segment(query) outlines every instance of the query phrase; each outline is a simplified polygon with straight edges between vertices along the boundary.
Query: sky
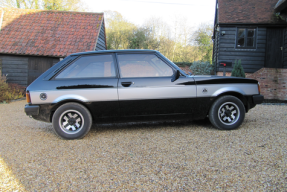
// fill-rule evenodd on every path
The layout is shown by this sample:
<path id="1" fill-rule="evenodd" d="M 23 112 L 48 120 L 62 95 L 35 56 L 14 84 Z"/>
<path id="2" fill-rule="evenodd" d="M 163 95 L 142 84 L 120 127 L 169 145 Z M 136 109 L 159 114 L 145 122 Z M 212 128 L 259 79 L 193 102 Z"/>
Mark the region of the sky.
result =
<path id="1" fill-rule="evenodd" d="M 202 23 L 213 24 L 214 20 L 215 10 L 215 4 L 216 0 L 152 0 L 83 0 L 88 8 L 88 11 L 93 12 L 116 11 L 122 14 L 125 19 L 134 24 L 140 26 L 146 21 L 150 18 L 159 18 L 171 26 L 178 20 L 184 21 L 187 26 L 192 27 L 196 27 Z"/>

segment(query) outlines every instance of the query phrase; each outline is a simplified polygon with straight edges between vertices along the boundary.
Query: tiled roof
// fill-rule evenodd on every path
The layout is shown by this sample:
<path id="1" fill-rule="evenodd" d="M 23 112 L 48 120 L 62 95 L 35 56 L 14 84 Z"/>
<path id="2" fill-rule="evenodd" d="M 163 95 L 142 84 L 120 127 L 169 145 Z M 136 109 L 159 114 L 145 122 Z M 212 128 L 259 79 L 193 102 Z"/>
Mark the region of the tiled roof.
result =
<path id="1" fill-rule="evenodd" d="M 2 24 L 0 34 L 0 53 L 10 54 L 31 55 L 45 56 L 64 57 L 72 53 L 88 51 L 93 51 L 95 48 L 98 36 L 103 20 L 103 13 L 68 12 L 58 11 L 33 10 L 29 9 L 0 8 L 0 25 L 1 23 L 1 12 L 4 11 Z"/>
<path id="2" fill-rule="evenodd" d="M 273 23 L 274 8 L 278 0 L 218 0 L 218 19 L 219 23 Z"/>

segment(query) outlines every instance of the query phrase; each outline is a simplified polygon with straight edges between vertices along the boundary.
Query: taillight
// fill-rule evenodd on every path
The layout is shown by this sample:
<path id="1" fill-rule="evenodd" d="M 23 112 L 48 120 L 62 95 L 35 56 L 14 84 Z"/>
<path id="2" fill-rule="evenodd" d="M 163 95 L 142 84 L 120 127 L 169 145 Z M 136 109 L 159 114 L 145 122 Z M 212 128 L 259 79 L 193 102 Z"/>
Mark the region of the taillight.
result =
<path id="1" fill-rule="evenodd" d="M 30 95 L 29 91 L 26 91 L 26 99 L 27 103 L 29 103 L 30 105 L 31 101 Z"/>
<path id="2" fill-rule="evenodd" d="M 258 81 L 258 89 L 259 95 L 261 91 L 260 84 Z"/>

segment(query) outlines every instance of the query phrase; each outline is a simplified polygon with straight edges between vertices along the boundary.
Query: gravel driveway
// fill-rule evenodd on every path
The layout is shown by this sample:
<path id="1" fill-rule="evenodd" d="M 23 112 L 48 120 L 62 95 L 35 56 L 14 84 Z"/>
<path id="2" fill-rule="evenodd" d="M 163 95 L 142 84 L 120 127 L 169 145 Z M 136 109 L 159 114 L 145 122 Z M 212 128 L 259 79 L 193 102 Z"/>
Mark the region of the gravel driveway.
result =
<path id="1" fill-rule="evenodd" d="M 181 122 L 150 124 L 139 124 L 101 125 L 94 126 L 90 132 L 84 139 L 68 141 L 60 139 L 53 133 L 51 124 L 39 122 L 29 118 L 25 115 L 23 109 L 26 101 L 19 101 L 8 104 L 0 104 L 0 191 L 125 191 L 253 191 L 287 191 L 287 185 L 287 106 L 265 105 L 259 105 L 248 113 L 243 124 L 238 130 L 228 131 L 222 131 L 214 129 L 209 122 Z"/>

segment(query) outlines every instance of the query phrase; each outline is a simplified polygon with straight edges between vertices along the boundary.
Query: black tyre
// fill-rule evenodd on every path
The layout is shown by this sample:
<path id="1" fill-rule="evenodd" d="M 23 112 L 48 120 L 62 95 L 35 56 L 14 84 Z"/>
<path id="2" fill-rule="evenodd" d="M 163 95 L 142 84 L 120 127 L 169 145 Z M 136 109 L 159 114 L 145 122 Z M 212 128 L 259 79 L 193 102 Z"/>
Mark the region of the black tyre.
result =
<path id="1" fill-rule="evenodd" d="M 89 131 L 91 127 L 92 123 L 92 118 L 90 113 L 87 109 L 87 108 L 80 104 L 76 103 L 66 103 L 59 107 L 55 112 L 52 119 L 53 128 L 55 133 L 60 137 L 64 139 L 80 139 L 84 137 Z"/>
<path id="2" fill-rule="evenodd" d="M 210 121 L 216 128 L 224 130 L 230 130 L 238 128 L 242 123 L 245 117 L 245 108 L 241 100 L 236 97 L 227 95 L 228 96 L 223 96 L 217 99 L 213 104 L 209 112 L 209 119 Z"/>

